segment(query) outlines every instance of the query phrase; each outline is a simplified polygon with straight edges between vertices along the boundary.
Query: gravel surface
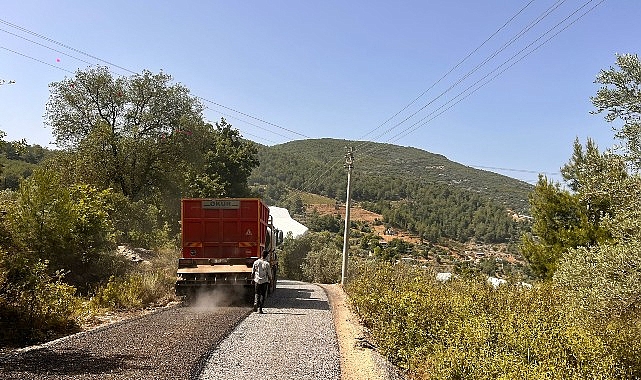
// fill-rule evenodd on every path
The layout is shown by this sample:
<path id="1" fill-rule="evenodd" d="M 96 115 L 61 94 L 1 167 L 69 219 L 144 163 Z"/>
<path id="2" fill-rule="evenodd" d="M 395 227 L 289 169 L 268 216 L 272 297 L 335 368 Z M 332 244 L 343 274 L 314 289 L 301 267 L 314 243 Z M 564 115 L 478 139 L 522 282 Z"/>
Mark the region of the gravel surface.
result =
<path id="1" fill-rule="evenodd" d="M 341 376 L 338 342 L 327 297 L 323 289 L 316 285 L 299 282 L 282 280 L 278 284 L 278 290 L 266 301 L 265 314 L 254 313 L 249 316 L 213 351 L 204 364 L 200 379 L 205 380 L 226 379 L 249 380 L 298 379 L 339 380 Z"/>
<path id="2" fill-rule="evenodd" d="M 248 307 L 208 307 L 196 305 L 189 307 L 175 307 L 161 310 L 153 314 L 128 320 L 57 340 L 41 346 L 28 348 L 14 354 L 0 358 L 0 379 L 196 379 L 204 359 L 214 346 L 218 344 L 252 310 Z"/>
<path id="3" fill-rule="evenodd" d="M 265 314 L 252 313 L 250 307 L 212 307 L 218 300 L 215 295 L 193 302 L 191 306 L 165 308 L 147 315 L 132 318 L 7 355 L 0 354 L 0 379 L 232 379 L 258 379 L 397 380 L 403 378 L 366 342 L 367 335 L 347 306 L 344 292 L 340 285 L 318 285 L 284 280 L 279 282 L 277 291 L 266 301 Z"/>

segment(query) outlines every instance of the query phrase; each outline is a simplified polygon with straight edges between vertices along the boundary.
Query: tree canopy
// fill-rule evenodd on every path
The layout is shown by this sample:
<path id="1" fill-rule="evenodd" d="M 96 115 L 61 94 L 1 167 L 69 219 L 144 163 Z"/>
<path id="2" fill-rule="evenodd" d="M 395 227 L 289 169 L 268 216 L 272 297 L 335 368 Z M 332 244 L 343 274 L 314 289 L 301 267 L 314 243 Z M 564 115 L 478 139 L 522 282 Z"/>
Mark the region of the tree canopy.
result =
<path id="1" fill-rule="evenodd" d="M 116 77 L 104 66 L 76 72 L 75 76 L 50 84 L 51 94 L 47 105 L 46 118 L 56 140 L 56 144 L 65 150 L 55 157 L 54 164 L 67 183 L 87 183 L 102 189 L 112 188 L 132 202 L 142 201 L 159 207 L 165 218 L 173 223 L 178 220 L 179 198 L 187 196 L 214 197 L 250 195 L 247 179 L 252 170 L 258 166 L 257 149 L 254 143 L 243 139 L 239 132 L 223 119 L 213 125 L 203 120 L 203 106 L 183 85 L 173 82 L 171 76 L 161 72 L 156 74 L 147 71 L 128 77 Z"/>
<path id="2" fill-rule="evenodd" d="M 641 147 L 640 117 L 641 113 L 641 62 L 636 55 L 618 55 L 616 68 L 600 71 L 595 82 L 603 85 L 592 99 L 597 113 L 605 112 L 607 122 L 621 121 L 624 125 L 612 127 L 622 145 L 601 152 L 593 141 L 588 139 L 584 147 L 575 140 L 572 158 L 561 170 L 568 189 L 541 178 L 530 199 L 534 221 L 531 234 L 523 236 L 523 252 L 536 272 L 543 277 L 552 278 L 575 295 L 575 299 L 581 308 L 603 317 L 610 315 L 623 315 L 638 310 L 641 285 L 641 255 L 639 249 L 641 242 Z"/>
<path id="3" fill-rule="evenodd" d="M 50 84 L 51 95 L 46 108 L 46 122 L 51 128 L 57 145 L 75 153 L 74 161 L 78 180 L 98 184 L 105 188 L 114 187 L 133 200 L 149 195 L 152 190 L 160 186 L 169 168 L 177 167 L 188 136 L 193 136 L 195 127 L 202 127 L 202 107 L 183 85 L 171 83 L 171 77 L 165 73 L 153 74 L 148 71 L 129 77 L 116 77 L 104 66 L 77 72 L 74 77 Z"/>
<path id="4" fill-rule="evenodd" d="M 616 66 L 600 72 L 595 81 L 602 86 L 591 100 L 597 109 L 593 113 L 606 112 L 605 119 L 609 122 L 619 121 L 623 122 L 623 126 L 613 126 L 615 137 L 622 141 L 624 150 L 624 155 L 632 170 L 638 172 L 641 168 L 641 62 L 636 54 L 623 54 L 616 57 Z"/>

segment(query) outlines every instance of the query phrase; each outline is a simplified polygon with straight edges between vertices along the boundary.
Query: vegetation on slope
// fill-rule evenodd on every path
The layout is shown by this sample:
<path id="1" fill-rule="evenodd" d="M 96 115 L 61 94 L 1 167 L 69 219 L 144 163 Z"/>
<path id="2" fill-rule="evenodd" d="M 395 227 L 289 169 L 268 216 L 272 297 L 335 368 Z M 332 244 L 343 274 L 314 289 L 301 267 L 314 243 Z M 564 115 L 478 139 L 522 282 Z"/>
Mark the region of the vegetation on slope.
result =
<path id="1" fill-rule="evenodd" d="M 355 269 L 346 289 L 352 305 L 370 332 L 376 346 L 390 361 L 405 369 L 416 379 L 606 379 L 635 379 L 641 377 L 641 315 L 638 311 L 625 315 L 606 315 L 599 318 L 584 309 L 569 307 L 574 298 L 564 288 L 552 283 L 542 283 L 531 288 L 515 285 L 505 285 L 496 289 L 479 278 L 460 278 L 444 283 L 437 281 L 433 272 L 400 264 L 395 265 L 370 263 L 362 265 Z"/>
<path id="2" fill-rule="evenodd" d="M 473 239 L 484 242 L 497 243 L 516 241 L 524 225 L 515 222 L 508 210 L 523 213 L 527 208 L 527 194 L 531 188 L 528 184 L 503 176 L 470 168 L 450 161 L 444 157 L 416 149 L 384 144 L 361 142 L 367 145 L 365 155 L 357 156 L 352 177 L 352 199 L 367 209 L 382 214 L 386 223 L 393 227 L 407 230 L 427 241 L 436 242 L 442 239 L 450 239 L 463 242 Z M 347 142 L 343 140 L 322 139 L 296 141 L 271 147 L 260 147 L 259 154 L 261 164 L 249 179 L 269 202 L 289 208 L 291 213 L 296 213 L 295 204 L 301 190 L 318 194 L 340 201 L 345 201 L 345 172 L 342 167 L 342 159 Z"/>
<path id="3" fill-rule="evenodd" d="M 371 332 L 375 342 L 391 361 L 407 369 L 414 379 L 484 379 L 507 378 L 543 379 L 637 379 L 641 377 L 641 174 L 640 115 L 641 61 L 634 55 L 617 56 L 617 67 L 602 71 L 596 79 L 603 86 L 592 100 L 599 112 L 607 111 L 606 121 L 623 121 L 623 127 L 615 128 L 616 137 L 621 140 L 621 150 L 600 152 L 590 139 L 585 148 L 576 141 L 573 156 L 562 171 L 569 190 L 542 177 L 531 196 L 534 221 L 532 231 L 523 236 L 523 252 L 541 280 L 532 286 L 515 281 L 491 287 L 482 277 L 462 276 L 443 283 L 436 280 L 432 270 L 369 262 L 353 270 L 347 289 L 353 306 Z"/>

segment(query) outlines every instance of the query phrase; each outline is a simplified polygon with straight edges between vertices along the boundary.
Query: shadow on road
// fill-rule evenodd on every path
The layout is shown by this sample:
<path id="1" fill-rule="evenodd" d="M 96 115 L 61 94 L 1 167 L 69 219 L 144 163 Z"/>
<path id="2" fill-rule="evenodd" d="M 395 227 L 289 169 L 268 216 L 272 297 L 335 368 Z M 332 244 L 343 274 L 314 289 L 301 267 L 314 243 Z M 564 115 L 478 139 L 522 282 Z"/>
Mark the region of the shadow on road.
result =
<path id="1" fill-rule="evenodd" d="M 142 370 L 150 368 L 138 364 L 146 362 L 141 357 L 133 355 L 113 354 L 115 355 L 99 355 L 78 351 L 71 350 L 62 352 L 58 352 L 47 349 L 39 349 L 20 354 L 2 361 L 0 361 L 0 372 L 5 374 L 44 375 L 52 376 L 95 374 L 109 374 L 118 373 L 124 370 L 135 369 Z"/>
<path id="2" fill-rule="evenodd" d="M 280 281 L 275 292 L 270 296 L 266 303 L 266 307 L 283 308 L 308 309 L 315 310 L 328 310 L 330 309 L 328 301 L 324 299 L 315 298 L 312 291 L 304 288 L 305 283 L 300 283 L 292 281 Z"/>

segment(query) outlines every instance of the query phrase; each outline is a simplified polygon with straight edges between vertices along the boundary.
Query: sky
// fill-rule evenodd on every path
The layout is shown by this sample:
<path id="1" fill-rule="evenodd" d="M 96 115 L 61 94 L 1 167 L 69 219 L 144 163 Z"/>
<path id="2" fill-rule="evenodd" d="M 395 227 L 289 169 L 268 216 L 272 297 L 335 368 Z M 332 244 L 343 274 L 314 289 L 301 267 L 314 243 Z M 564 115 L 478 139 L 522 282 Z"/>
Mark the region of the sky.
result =
<path id="1" fill-rule="evenodd" d="M 602 150 L 614 146 L 612 124 L 605 121 L 602 114 L 591 114 L 594 108 L 590 100 L 600 86 L 594 82 L 599 71 L 615 66 L 617 54 L 641 54 L 641 0 L 511 0 L 303 1 L 283 0 L 261 1 L 137 1 L 24 0 L 4 2 L 0 16 L 0 84 L 0 127 L 9 141 L 24 139 L 29 143 L 52 147 L 53 136 L 43 121 L 50 85 L 94 65 L 108 66 L 115 76 L 130 76 L 145 70 L 168 73 L 203 101 L 205 119 L 213 123 L 223 117 L 247 138 L 267 146 L 308 138 L 334 138 L 352 141 L 359 160 L 377 153 L 358 141 L 372 141 L 413 147 L 439 154 L 459 163 L 534 183 L 540 172 L 560 182 L 559 170 L 571 157 L 574 140 L 594 139 Z"/>

